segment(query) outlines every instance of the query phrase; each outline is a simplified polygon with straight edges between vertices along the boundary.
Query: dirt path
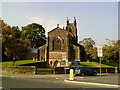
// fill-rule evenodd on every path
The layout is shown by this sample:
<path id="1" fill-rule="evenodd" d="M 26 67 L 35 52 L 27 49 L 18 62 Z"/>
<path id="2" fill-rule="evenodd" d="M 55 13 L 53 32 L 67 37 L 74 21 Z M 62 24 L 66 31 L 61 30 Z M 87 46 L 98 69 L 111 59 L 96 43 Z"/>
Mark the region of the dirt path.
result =
<path id="1" fill-rule="evenodd" d="M 95 67 L 99 67 L 101 66 L 92 62 L 88 62 L 91 64 L 97 66 Z"/>

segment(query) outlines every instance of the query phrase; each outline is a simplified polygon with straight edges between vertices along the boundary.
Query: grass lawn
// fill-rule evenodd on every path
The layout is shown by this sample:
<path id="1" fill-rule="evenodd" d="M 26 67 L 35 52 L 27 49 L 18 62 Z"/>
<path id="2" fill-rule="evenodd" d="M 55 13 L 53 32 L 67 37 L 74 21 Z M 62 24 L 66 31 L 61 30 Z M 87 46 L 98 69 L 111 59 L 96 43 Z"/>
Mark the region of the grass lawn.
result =
<path id="1" fill-rule="evenodd" d="M 117 63 L 113 62 L 108 62 L 102 61 L 102 64 L 109 65 L 110 66 L 117 67 Z"/>
<path id="2" fill-rule="evenodd" d="M 27 64 L 29 63 L 42 62 L 40 61 L 27 60 L 18 60 L 20 61 L 16 61 L 14 65 L 16 66 L 17 65 Z M 7 62 L 0 62 L 0 64 L 2 64 L 4 66 L 13 66 L 13 62 L 11 61 Z"/>
<path id="3" fill-rule="evenodd" d="M 49 72 L 47 71 L 52 71 L 52 68 L 36 68 L 36 72 L 37 74 L 42 72 L 46 71 Z"/>
<path id="4" fill-rule="evenodd" d="M 101 62 L 102 67 L 116 67 L 118 65 L 114 62 L 110 62 L 102 61 Z M 93 60 L 95 61 L 90 61 L 92 62 L 99 65 L 100 62 L 98 61 Z"/>
<path id="5" fill-rule="evenodd" d="M 91 62 L 97 64 L 95 65 L 89 63 L 87 62 L 80 62 L 80 66 L 89 67 L 97 67 L 96 65 L 99 65 L 100 65 L 99 62 L 93 62 L 95 61 Z M 115 67 L 117 66 L 113 63 L 107 62 L 102 62 L 101 64 L 101 67 Z"/>
<path id="6" fill-rule="evenodd" d="M 51 68 L 37 68 L 37 72 L 45 71 L 52 70 Z"/>
<path id="7" fill-rule="evenodd" d="M 113 66 L 112 66 L 101 63 L 101 67 L 115 67 Z M 96 62 L 92 62 L 98 65 L 100 65 L 100 63 Z"/>
<path id="8" fill-rule="evenodd" d="M 87 62 L 80 62 L 80 66 L 89 67 L 96 67 L 96 66 Z"/>
<path id="9" fill-rule="evenodd" d="M 16 61 L 14 65 L 17 66 L 15 65 L 20 65 L 25 64 L 38 62 L 42 62 L 43 61 L 39 61 L 27 60 L 19 60 L 21 61 Z M 116 67 L 115 63 L 105 62 L 102 61 L 101 67 Z M 87 62 L 80 62 L 80 66 L 89 67 L 96 67 L 96 65 L 91 64 Z M 2 64 L 4 66 L 13 66 L 13 62 L 11 61 L 7 62 L 0 62 L 0 64 Z M 99 62 L 93 61 L 93 63 L 97 64 L 98 66 L 99 64 Z M 47 70 L 46 67 L 45 70 Z M 42 69 L 40 69 L 40 70 L 44 70 Z M 38 70 L 39 70 L 39 69 L 38 69 Z"/>

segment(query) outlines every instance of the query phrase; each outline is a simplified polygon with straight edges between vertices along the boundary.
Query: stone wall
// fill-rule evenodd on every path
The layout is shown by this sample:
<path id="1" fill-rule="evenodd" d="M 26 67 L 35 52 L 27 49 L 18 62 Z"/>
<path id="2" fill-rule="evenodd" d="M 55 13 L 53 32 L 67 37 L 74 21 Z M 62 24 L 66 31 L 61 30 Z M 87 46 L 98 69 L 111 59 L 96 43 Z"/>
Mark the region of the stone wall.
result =
<path id="1" fill-rule="evenodd" d="M 64 52 L 49 52 L 49 59 L 61 59 L 62 61 L 62 53 Z"/>
<path id="2" fill-rule="evenodd" d="M 44 60 L 45 62 L 46 58 L 46 54 L 47 55 L 46 51 L 47 47 L 47 44 L 44 45 L 39 48 L 40 50 L 40 55 L 39 53 L 40 57 L 39 60 Z"/>
<path id="3" fill-rule="evenodd" d="M 9 73 L 22 74 L 35 74 L 36 72 L 36 67 L 34 66 L 2 66 L 2 72 L 5 73 Z"/>
<path id="4" fill-rule="evenodd" d="M 48 34 L 49 38 L 48 37 L 48 42 L 49 46 L 48 44 L 49 48 L 49 51 L 52 52 L 53 50 L 53 40 L 58 37 L 59 38 L 61 39 L 61 48 L 62 50 L 60 51 L 65 52 L 67 51 L 67 47 L 66 49 L 68 41 L 67 35 L 68 37 L 68 31 L 64 30 L 60 28 L 55 28 L 55 29 L 49 32 Z"/>
<path id="5" fill-rule="evenodd" d="M 35 66 L 37 68 L 49 68 L 49 62 L 47 61 L 45 62 L 38 62 L 25 64 L 19 65 L 20 66 Z"/>

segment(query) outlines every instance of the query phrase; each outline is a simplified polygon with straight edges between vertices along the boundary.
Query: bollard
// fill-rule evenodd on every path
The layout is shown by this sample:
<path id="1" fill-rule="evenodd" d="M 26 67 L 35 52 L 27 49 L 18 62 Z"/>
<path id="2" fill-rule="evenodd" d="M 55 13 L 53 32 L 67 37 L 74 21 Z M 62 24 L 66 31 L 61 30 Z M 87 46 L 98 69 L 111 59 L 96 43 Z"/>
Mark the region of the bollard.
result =
<path id="1" fill-rule="evenodd" d="M 117 67 L 115 67 L 115 73 L 117 73 Z"/>
<path id="2" fill-rule="evenodd" d="M 74 80 L 74 73 L 73 69 L 70 69 L 69 81 L 70 80 Z"/>
<path id="3" fill-rule="evenodd" d="M 33 56 L 33 61 L 35 61 L 35 58 Z"/>
<path id="4" fill-rule="evenodd" d="M 108 74 L 108 71 L 106 67 L 106 74 Z"/>

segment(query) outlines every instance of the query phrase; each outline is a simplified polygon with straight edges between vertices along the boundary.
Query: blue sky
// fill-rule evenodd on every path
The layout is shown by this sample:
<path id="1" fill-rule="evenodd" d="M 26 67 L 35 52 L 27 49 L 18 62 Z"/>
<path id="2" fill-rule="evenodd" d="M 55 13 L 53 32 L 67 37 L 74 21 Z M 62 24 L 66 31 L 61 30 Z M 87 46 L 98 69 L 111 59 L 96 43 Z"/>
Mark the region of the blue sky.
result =
<path id="1" fill-rule="evenodd" d="M 60 24 L 61 29 L 62 28 L 66 26 L 66 18 L 69 17 L 70 22 L 72 22 L 74 17 L 75 16 L 77 20 L 77 25 L 79 41 L 84 40 L 82 39 L 90 37 L 96 42 L 96 46 L 100 46 L 106 44 L 107 44 L 106 38 L 113 40 L 117 40 L 118 38 L 118 3 L 116 2 L 25 2 L 27 3 L 23 2 L 3 2 L 2 5 L 2 18 L 7 24 L 12 25 L 16 25 L 20 27 L 23 26 L 27 25 L 34 22 L 41 24 L 45 28 L 46 32 L 46 36 L 47 34 L 47 32 L 52 30 L 52 29 L 56 28 L 57 24 Z"/>

